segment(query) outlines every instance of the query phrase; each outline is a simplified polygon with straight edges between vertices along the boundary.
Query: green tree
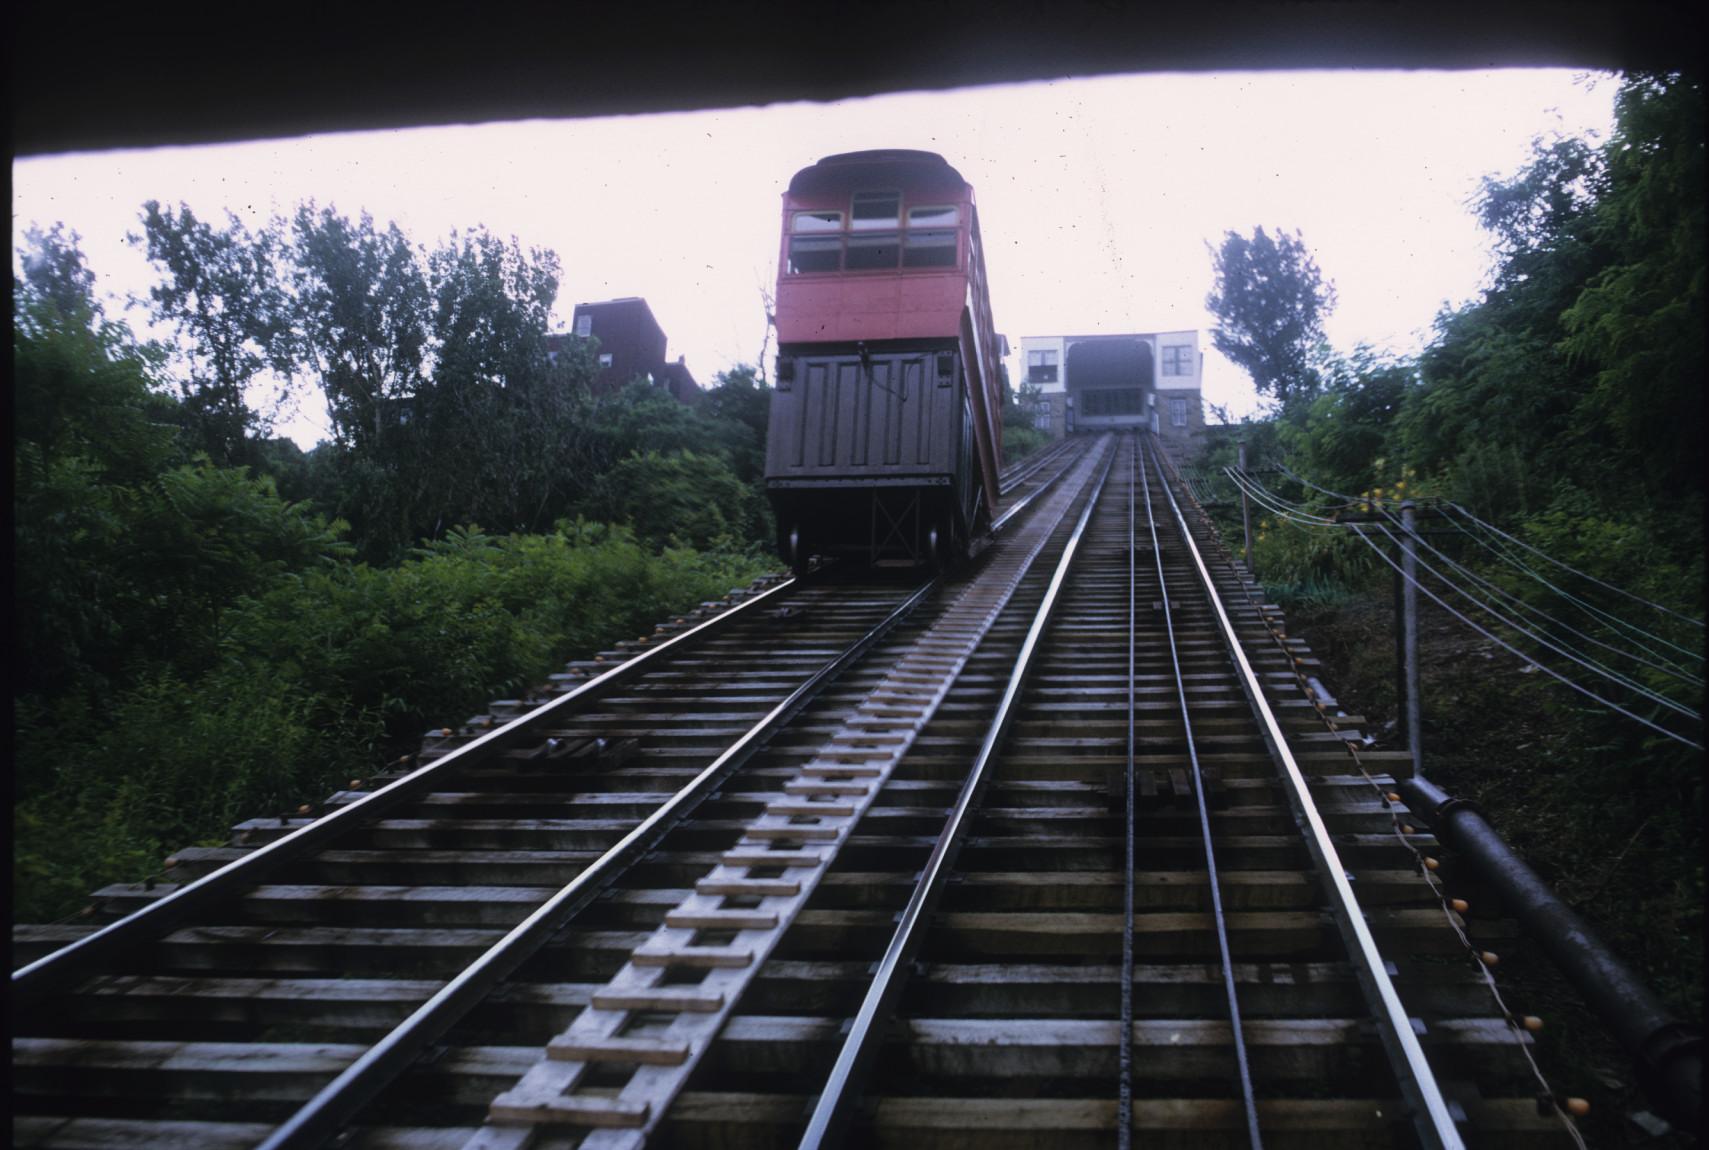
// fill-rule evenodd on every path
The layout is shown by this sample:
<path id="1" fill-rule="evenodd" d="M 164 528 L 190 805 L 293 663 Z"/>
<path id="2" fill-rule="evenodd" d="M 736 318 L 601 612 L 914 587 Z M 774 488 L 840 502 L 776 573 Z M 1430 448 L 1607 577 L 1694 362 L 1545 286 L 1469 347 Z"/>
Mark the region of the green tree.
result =
<path id="1" fill-rule="evenodd" d="M 325 396 L 335 440 L 354 449 L 384 453 L 387 434 L 398 426 L 398 405 L 413 396 L 423 380 L 429 332 L 430 294 L 419 256 L 395 224 L 380 231 L 366 212 L 353 222 L 330 207 L 320 209 L 312 201 L 299 205 L 291 226 L 290 269 L 292 315 L 298 338 L 295 350 L 298 363 L 315 375 Z"/>
<path id="2" fill-rule="evenodd" d="M 1589 215 L 1590 236 L 1611 256 L 1562 315 L 1564 353 L 1590 370 L 1590 384 L 1578 404 L 1578 424 L 1605 423 L 1612 443 L 1640 465 L 1650 500 L 1668 500 L 1682 491 L 1701 493 L 1705 310 L 1705 122 L 1701 81 L 1683 76 L 1638 74 L 1627 78 L 1616 97 L 1616 129 L 1606 148 L 1606 182 Z"/>
<path id="3" fill-rule="evenodd" d="M 717 375 L 713 386 L 707 390 L 701 412 L 716 428 L 719 445 L 725 450 L 738 477 L 748 484 L 763 481 L 766 445 L 772 390 L 758 376 L 757 367 L 743 364 Z"/>
<path id="4" fill-rule="evenodd" d="M 79 246 L 81 238 L 74 230 L 67 235 L 62 222 L 56 222 L 45 233 L 35 224 L 25 230 L 25 245 L 18 253 L 23 277 L 15 277 L 15 318 L 26 323 L 37 322 L 30 315 L 50 309 L 61 317 L 62 325 L 92 327 L 105 312 L 94 296 L 94 277 Z M 17 303 L 26 301 L 29 307 L 19 308 Z"/>
<path id="5" fill-rule="evenodd" d="M 45 233 L 31 228 L 19 256 L 24 275 L 14 278 L 13 396 L 14 400 L 14 622 L 20 647 L 30 655 L 17 663 L 20 693 L 66 690 L 107 662 L 106 653 L 125 636 L 126 621 L 114 594 L 124 577 L 117 560 L 125 529 L 125 492 L 179 458 L 172 400 L 155 390 L 155 360 L 131 341 L 123 325 L 102 321 L 91 293 L 93 282 L 75 240 L 57 225 Z"/>
<path id="6" fill-rule="evenodd" d="M 292 362 L 290 318 L 276 265 L 280 237 L 271 225 L 253 233 L 232 213 L 222 230 L 196 217 L 186 204 L 175 210 L 152 200 L 143 205 L 143 234 L 130 236 L 131 243 L 144 244 L 147 256 L 164 277 L 148 293 L 154 320 L 171 325 L 180 336 L 184 375 L 179 381 L 183 414 L 202 447 L 217 464 L 250 462 L 249 436 L 268 429 L 272 415 L 251 409 L 245 393 L 268 367 L 288 375 Z"/>
<path id="7" fill-rule="evenodd" d="M 1004 463 L 1011 463 L 1026 457 L 1050 442 L 1050 433 L 1036 427 L 1035 419 L 1041 400 L 1041 389 L 1035 384 L 1023 382 L 1017 392 L 1008 386 L 1005 380 L 1001 416 L 1002 442 Z"/>
<path id="8" fill-rule="evenodd" d="M 1279 423 L 1277 431 L 1278 444 L 1296 469 L 1326 487 L 1345 492 L 1362 492 L 1383 481 L 1380 473 L 1396 416 L 1418 381 L 1416 365 L 1358 346 L 1349 357 L 1331 357 L 1322 368 L 1323 393 L 1312 400 L 1300 421 Z"/>
<path id="9" fill-rule="evenodd" d="M 1249 373 L 1259 393 L 1276 398 L 1286 408 L 1295 398 L 1314 394 L 1319 380 L 1311 361 L 1323 339 L 1322 320 L 1336 305 L 1334 284 L 1326 282 L 1299 233 L 1269 235 L 1260 225 L 1250 239 L 1230 230 L 1212 254 L 1214 281 L 1205 304 L 1219 322 L 1212 335 L 1213 346 Z"/>
<path id="10" fill-rule="evenodd" d="M 619 462 L 604 475 L 595 494 L 593 506 L 604 520 L 631 525 L 639 539 L 656 547 L 671 544 L 703 550 L 756 539 L 759 514 L 752 489 L 741 481 L 721 455 L 679 450 L 666 453 L 651 451 L 636 453 Z"/>
<path id="11" fill-rule="evenodd" d="M 430 383 L 418 391 L 413 423 L 426 438 L 437 461 L 430 498 L 437 506 L 436 527 L 473 518 L 508 530 L 526 527 L 530 512 L 554 488 L 553 461 L 543 458 L 536 415 L 549 375 L 545 341 L 550 311 L 558 290 L 560 268 L 555 254 L 538 249 L 525 252 L 513 237 L 507 244 L 482 229 L 460 236 L 456 234 L 430 255 L 435 363 Z"/>

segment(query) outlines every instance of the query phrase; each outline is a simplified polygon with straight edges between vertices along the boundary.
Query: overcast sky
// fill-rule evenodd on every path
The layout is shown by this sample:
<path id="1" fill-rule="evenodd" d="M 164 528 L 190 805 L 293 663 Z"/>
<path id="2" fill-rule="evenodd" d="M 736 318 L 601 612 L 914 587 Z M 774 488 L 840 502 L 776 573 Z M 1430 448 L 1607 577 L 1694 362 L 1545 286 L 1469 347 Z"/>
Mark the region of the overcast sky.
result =
<path id="1" fill-rule="evenodd" d="M 113 315 L 127 294 L 145 294 L 153 275 L 141 253 L 124 243 L 146 199 L 185 203 L 216 222 L 228 208 L 253 226 L 305 199 L 398 222 L 418 245 L 476 225 L 558 253 L 564 268 L 555 321 L 564 328 L 575 303 L 640 294 L 703 385 L 735 363 L 756 361 L 766 334 L 760 292 L 775 282 L 781 192 L 794 172 L 827 154 L 870 148 L 917 148 L 940 152 L 976 187 L 996 324 L 1018 351 L 1020 336 L 1202 329 L 1205 399 L 1242 413 L 1255 407 L 1250 380 L 1208 347 L 1209 251 L 1225 230 L 1298 229 L 1340 297 L 1327 334 L 1341 351 L 1361 341 L 1402 352 L 1418 349 L 1441 305 L 1474 298 L 1490 267 L 1489 247 L 1467 207 L 1482 176 L 1516 171 L 1534 135 L 1608 133 L 1616 80 L 1550 69 L 1481 72 L 1247 73 L 1099 78 L 724 111 L 340 134 L 235 145 L 122 151 L 27 159 L 13 163 L 13 247 L 27 225 L 62 221 L 76 230 Z M 323 404 L 311 393 L 281 430 L 307 446 L 326 433 Z"/>

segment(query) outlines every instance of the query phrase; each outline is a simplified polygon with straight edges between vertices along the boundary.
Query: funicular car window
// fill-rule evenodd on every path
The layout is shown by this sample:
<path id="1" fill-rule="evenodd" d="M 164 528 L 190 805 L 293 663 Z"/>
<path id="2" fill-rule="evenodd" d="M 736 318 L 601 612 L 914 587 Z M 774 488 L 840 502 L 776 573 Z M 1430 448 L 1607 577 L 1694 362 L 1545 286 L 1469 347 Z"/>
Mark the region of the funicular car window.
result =
<path id="1" fill-rule="evenodd" d="M 957 234 L 954 230 L 935 231 L 911 231 L 906 234 L 903 261 L 904 267 L 953 267 L 956 263 L 956 242 Z"/>
<path id="2" fill-rule="evenodd" d="M 910 207 L 908 214 L 908 223 L 910 228 L 923 227 L 941 228 L 954 226 L 959 220 L 958 208 L 954 205 Z"/>
<path id="3" fill-rule="evenodd" d="M 791 238 L 789 250 L 789 274 L 836 271 L 840 269 L 842 240 L 840 236 L 797 236 Z"/>
<path id="4" fill-rule="evenodd" d="M 898 229 L 900 221 L 900 193 L 893 191 L 876 192 L 855 192 L 852 197 L 851 230 L 862 231 Z"/>
<path id="5" fill-rule="evenodd" d="M 796 233 L 811 232 L 840 232 L 842 228 L 842 213 L 838 211 L 799 211 L 793 214 L 792 231 Z"/>
<path id="6" fill-rule="evenodd" d="M 850 236 L 844 265 L 846 270 L 861 270 L 895 268 L 898 263 L 899 251 L 898 236 L 892 235 Z"/>

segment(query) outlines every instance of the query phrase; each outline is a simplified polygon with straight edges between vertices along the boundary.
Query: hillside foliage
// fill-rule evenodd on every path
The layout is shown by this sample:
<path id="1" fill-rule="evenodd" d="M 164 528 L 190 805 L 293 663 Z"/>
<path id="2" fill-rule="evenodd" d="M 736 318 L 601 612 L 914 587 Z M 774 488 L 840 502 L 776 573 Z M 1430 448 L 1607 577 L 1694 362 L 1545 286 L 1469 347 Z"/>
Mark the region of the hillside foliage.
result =
<path id="1" fill-rule="evenodd" d="M 103 311 L 76 236 L 59 227 L 28 230 L 14 281 L 14 623 L 22 651 L 15 688 L 15 915 L 32 922 L 75 912 L 94 888 L 152 874 L 172 849 L 221 839 L 236 818 L 294 810 L 416 745 L 426 726 L 461 721 L 491 698 L 524 691 L 569 655 L 594 651 L 770 569 L 768 514 L 760 490 L 767 391 L 748 367 L 724 375 L 693 408 L 642 382 L 594 396 L 594 348 L 574 347 L 554 363 L 545 355 L 545 322 L 557 288 L 556 258 L 474 232 L 422 253 L 397 231 L 305 204 L 290 227 L 210 226 L 189 211 L 145 205 L 142 224 L 160 279 L 149 306 L 177 336 L 168 347 L 144 343 Z M 270 413 L 251 404 L 269 375 L 319 388 L 331 414 L 335 437 L 308 453 L 269 435 Z"/>
<path id="2" fill-rule="evenodd" d="M 1492 762 L 1473 753 L 1482 735 L 1448 719 L 1460 707 L 1489 708 L 1489 697 L 1426 697 L 1426 767 L 1444 783 L 1486 803 L 1501 827 L 1570 898 L 1604 895 L 1586 910 L 1687 1014 L 1701 1013 L 1703 755 L 1567 688 L 1547 672 L 1557 671 L 1639 716 L 1702 742 L 1705 589 L 1702 460 L 1705 316 L 1704 118 L 1701 82 L 1684 75 L 1629 75 L 1621 81 L 1608 140 L 1539 139 L 1519 172 L 1486 178 L 1471 207 L 1490 236 L 1497 260 L 1480 299 L 1437 316 L 1433 339 L 1416 359 L 1393 358 L 1365 348 L 1316 356 L 1317 393 L 1288 396 L 1269 417 L 1226 429 L 1196 473 L 1221 501 L 1225 532 L 1239 540 L 1238 495 L 1218 474 L 1244 438 L 1255 480 L 1312 515 L 1380 520 L 1408 496 L 1424 507 L 1426 585 L 1525 654 L 1518 659 L 1452 620 L 1443 606 L 1421 596 L 1422 619 L 1478 665 L 1492 659 L 1508 722 L 1527 724 L 1517 752 Z M 1286 602 L 1311 609 L 1389 601 L 1388 541 L 1373 549 L 1348 530 L 1299 522 L 1294 512 L 1253 507 L 1256 573 Z M 1578 658 L 1568 658 L 1472 606 L 1450 586 L 1466 588 Z M 1385 685 L 1393 655 L 1379 650 L 1368 659 Z M 1626 686 L 1597 676 L 1589 663 L 1621 671 Z M 1461 507 L 1509 537 L 1478 528 Z"/>

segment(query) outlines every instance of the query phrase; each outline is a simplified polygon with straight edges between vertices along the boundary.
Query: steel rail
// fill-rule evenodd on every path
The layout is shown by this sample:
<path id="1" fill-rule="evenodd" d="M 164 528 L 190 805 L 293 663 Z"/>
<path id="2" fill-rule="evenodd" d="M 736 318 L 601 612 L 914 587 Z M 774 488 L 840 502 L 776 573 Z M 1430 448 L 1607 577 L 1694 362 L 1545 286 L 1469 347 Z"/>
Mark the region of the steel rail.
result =
<path id="1" fill-rule="evenodd" d="M 1052 615 L 1081 540 L 1118 452 L 1113 452 L 1090 485 L 1090 495 L 1068 541 L 1018 655 L 996 713 L 950 813 L 888 945 L 818 1099 L 799 1146 L 804 1149 L 839 1145 L 847 1132 L 863 1079 L 882 1043 L 882 1031 L 905 984 L 911 963 L 948 879 L 964 837 L 988 782 L 988 769 L 1014 718 L 1017 702 L 1035 652 Z"/>
<path id="2" fill-rule="evenodd" d="M 911 594 L 883 620 L 814 673 L 687 784 L 376 1043 L 275 1130 L 257 1150 L 306 1150 L 323 1144 L 465 1014 L 544 945 L 564 924 L 601 894 L 631 864 L 677 826 L 848 667 L 863 656 L 942 585 L 935 577 Z"/>
<path id="3" fill-rule="evenodd" d="M 1149 487 L 1149 478 L 1142 459 L 1140 463 L 1141 485 L 1159 584 L 1163 619 L 1183 727 L 1183 737 L 1189 761 L 1201 835 L 1210 898 L 1235 1053 L 1237 1076 L 1245 1112 L 1249 1145 L 1255 1150 L 1261 1150 L 1262 1140 L 1231 955 L 1226 914 L 1223 904 L 1201 764 L 1198 757 L 1173 621 L 1172 609 Z M 1177 526 L 1182 536 L 1187 535 L 1184 520 Z M 1213 602 L 1216 593 L 1206 584 Z"/>
<path id="4" fill-rule="evenodd" d="M 999 478 L 1005 488 L 1023 481 L 1044 467 L 1047 463 L 1071 450 L 1067 445 L 1068 441 L 1064 440 L 1030 457 L 1016 463 L 1011 470 Z"/>
<path id="5" fill-rule="evenodd" d="M 994 535 L 1033 502 L 1051 488 L 1067 474 L 1079 456 L 1074 453 L 1062 452 L 1055 456 L 1063 462 L 1056 472 L 1042 482 L 1032 491 L 1005 511 L 993 521 L 991 530 Z"/>
<path id="6" fill-rule="evenodd" d="M 522 741 L 544 718 L 569 714 L 687 649 L 798 585 L 798 580 L 789 579 L 665 641 L 404 776 L 180 888 L 124 918 L 15 970 L 12 975 L 13 1008 L 31 996 L 42 996 L 59 989 L 103 959 L 171 931 L 197 913 L 233 896 L 239 889 L 257 884 L 284 864 L 306 856 L 359 823 L 418 798 L 458 770 L 474 766 Z"/>
<path id="7" fill-rule="evenodd" d="M 1118 1107 L 1117 1126 L 1118 1150 L 1131 1150 L 1132 1140 L 1133 1009 L 1135 857 L 1136 816 L 1135 800 L 1136 680 L 1137 575 L 1134 548 L 1136 525 L 1136 466 L 1138 458 L 1137 438 L 1129 437 L 1134 452 L 1129 459 L 1127 518 L 1128 595 L 1126 740 L 1124 786 L 1125 828 L 1122 959 L 1121 963 Z"/>
<path id="8" fill-rule="evenodd" d="M 472 767 L 518 743 L 541 719 L 573 713 L 578 707 L 595 703 L 612 689 L 623 686 L 670 655 L 677 654 L 800 584 L 797 579 L 788 579 L 714 617 L 645 651 L 405 776 L 219 868 L 123 918 L 15 970 L 12 975 L 12 1002 L 16 1005 L 65 987 L 95 964 L 128 947 L 165 935 L 199 912 L 233 896 L 240 888 L 258 884 L 280 867 L 308 855 L 358 823 L 417 799 L 456 771 Z M 1061 477 L 1061 471 L 1007 511 L 993 525 L 994 532 L 1026 507 L 1038 493 Z"/>
<path id="9" fill-rule="evenodd" d="M 1290 804 L 1305 833 L 1306 845 L 1330 887 L 1332 913 L 1349 951 L 1353 967 L 1376 1014 L 1377 1027 L 1404 1099 L 1409 1104 L 1414 1128 L 1424 1147 L 1460 1150 L 1465 1146 L 1353 893 L 1348 874 L 1310 794 L 1309 788 L 1231 623 L 1173 492 L 1165 483 L 1164 490 L 1185 547 L 1206 590 L 1231 658 L 1237 665 L 1241 687 L 1260 720 L 1265 740 L 1289 790 Z M 1147 442 L 1155 461 L 1160 457 L 1157 445 Z"/>

